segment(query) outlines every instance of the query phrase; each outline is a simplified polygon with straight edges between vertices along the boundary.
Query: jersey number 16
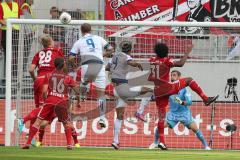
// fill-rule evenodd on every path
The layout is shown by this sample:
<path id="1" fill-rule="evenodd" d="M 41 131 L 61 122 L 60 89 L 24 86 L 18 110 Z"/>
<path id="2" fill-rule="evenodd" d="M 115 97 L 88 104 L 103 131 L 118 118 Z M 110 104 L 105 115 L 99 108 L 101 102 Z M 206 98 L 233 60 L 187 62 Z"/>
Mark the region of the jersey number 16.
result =
<path id="1" fill-rule="evenodd" d="M 53 83 L 53 92 L 57 93 L 61 93 L 59 94 L 63 93 L 65 88 L 64 84 L 64 80 L 62 77 L 60 80 L 56 78 L 58 77 L 52 77 L 51 79 Z"/>

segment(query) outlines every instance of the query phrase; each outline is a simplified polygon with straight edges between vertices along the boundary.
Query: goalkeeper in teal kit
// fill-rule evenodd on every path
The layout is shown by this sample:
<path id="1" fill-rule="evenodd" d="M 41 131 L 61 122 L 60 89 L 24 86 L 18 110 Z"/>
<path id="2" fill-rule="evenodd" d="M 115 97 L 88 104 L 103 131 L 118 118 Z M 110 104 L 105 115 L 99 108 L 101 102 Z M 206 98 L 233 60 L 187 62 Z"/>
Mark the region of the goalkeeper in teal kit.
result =
<path id="1" fill-rule="evenodd" d="M 191 106 L 192 102 L 191 95 L 188 89 L 184 88 L 178 92 L 179 93 L 171 96 L 170 95 L 169 101 L 170 106 L 169 111 L 166 115 L 166 119 L 165 122 L 164 127 L 174 128 L 177 124 L 179 122 L 183 124 L 185 126 L 190 129 L 196 134 L 197 138 L 201 141 L 203 145 L 206 150 L 210 150 L 210 148 L 206 142 L 206 141 L 201 131 L 198 127 L 192 116 L 192 115 L 191 111 L 189 107 Z M 178 81 L 179 77 L 180 79 L 181 74 L 179 71 L 175 70 L 171 72 L 171 81 L 173 82 Z M 154 143 L 152 143 L 149 147 L 149 149 L 157 148 L 158 146 L 158 132 L 156 128 L 154 136 Z"/>

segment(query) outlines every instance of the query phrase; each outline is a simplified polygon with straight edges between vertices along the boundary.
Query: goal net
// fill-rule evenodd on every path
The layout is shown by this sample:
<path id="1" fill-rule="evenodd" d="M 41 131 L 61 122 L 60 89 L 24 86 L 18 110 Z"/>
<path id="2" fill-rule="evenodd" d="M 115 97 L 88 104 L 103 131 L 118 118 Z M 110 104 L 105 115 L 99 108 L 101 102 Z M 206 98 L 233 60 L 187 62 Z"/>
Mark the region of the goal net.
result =
<path id="1" fill-rule="evenodd" d="M 19 134 L 17 127 L 17 119 L 22 118 L 35 108 L 33 96 L 33 83 L 28 72 L 28 67 L 35 53 L 39 51 L 42 47 L 38 41 L 39 37 L 44 34 L 50 34 L 53 38 L 57 47 L 61 47 L 67 56 L 74 42 L 81 36 L 80 30 L 80 25 L 86 22 L 92 24 L 92 33 L 104 37 L 118 51 L 121 40 L 130 40 L 134 45 L 132 53 L 132 57 L 136 60 L 143 63 L 147 63 L 148 59 L 154 56 L 153 47 L 157 40 L 166 43 L 169 47 L 169 56 L 175 59 L 179 59 L 187 50 L 190 45 L 194 46 L 187 62 L 185 66 L 181 68 L 175 68 L 182 72 L 182 77 L 193 77 L 201 86 L 208 95 L 212 96 L 219 94 L 220 96 L 217 102 L 211 106 L 206 107 L 198 96 L 192 92 L 193 103 L 190 107 L 192 115 L 203 134 L 207 142 L 215 149 L 240 149 L 240 141 L 238 128 L 233 132 L 225 130 L 230 125 L 240 126 L 240 106 L 237 99 L 239 95 L 239 85 L 230 82 L 233 77 L 239 80 L 240 66 L 240 25 L 229 23 L 208 23 L 162 22 L 116 22 L 98 21 L 72 21 L 70 25 L 63 25 L 57 20 L 9 20 L 7 43 L 7 63 L 5 127 L 6 134 L 5 141 L 5 145 L 22 145 L 26 140 L 29 124 L 26 123 L 22 134 Z M 114 121 L 116 115 L 114 107 L 116 102 L 112 97 L 108 97 L 108 103 L 106 117 L 107 123 L 107 127 L 102 129 L 97 125 L 99 118 L 96 98 L 93 95 L 88 97 L 86 101 L 81 103 L 81 108 L 73 108 L 72 120 L 77 132 L 81 146 L 102 147 L 108 147 L 112 142 L 113 137 Z M 154 141 L 154 131 L 157 125 L 158 117 L 155 102 L 151 101 L 149 105 L 145 108 L 144 114 L 147 121 L 145 123 L 139 120 L 134 116 L 141 100 L 137 98 L 132 100 L 131 105 L 127 106 L 119 137 L 120 141 L 121 147 L 147 147 Z M 179 148 L 196 149 L 203 148 L 201 143 L 197 138 L 193 132 L 179 123 L 173 129 L 165 128 L 165 139 L 166 143 L 169 148 Z M 66 143 L 63 126 L 55 118 L 51 124 L 46 127 L 43 143 L 44 146 L 65 146 Z M 147 81 L 147 75 L 135 70 L 137 73 L 131 72 L 128 78 L 136 78 L 143 86 Z M 20 31 L 15 31 L 11 28 L 14 23 L 20 25 Z M 106 64 L 109 59 L 105 58 Z"/>

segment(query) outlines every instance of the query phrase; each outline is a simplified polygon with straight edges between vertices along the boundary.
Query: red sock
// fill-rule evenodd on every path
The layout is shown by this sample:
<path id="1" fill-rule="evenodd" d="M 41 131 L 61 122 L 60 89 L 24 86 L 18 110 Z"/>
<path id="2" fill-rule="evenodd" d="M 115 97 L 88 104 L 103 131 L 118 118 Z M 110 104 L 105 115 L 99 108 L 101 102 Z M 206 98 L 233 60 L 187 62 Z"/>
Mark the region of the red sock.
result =
<path id="1" fill-rule="evenodd" d="M 41 129 L 40 127 L 39 132 L 39 142 L 42 142 L 43 140 L 44 135 L 45 131 L 45 129 Z"/>
<path id="2" fill-rule="evenodd" d="M 38 131 L 38 127 L 37 129 L 36 127 L 32 125 L 33 126 L 30 126 L 29 136 L 27 141 L 26 145 L 30 145 L 33 138 Z"/>
<path id="3" fill-rule="evenodd" d="M 196 81 L 192 80 L 189 85 L 190 88 L 194 91 L 201 97 L 203 101 L 207 101 L 208 99 L 208 98 L 197 83 Z"/>
<path id="4" fill-rule="evenodd" d="M 72 137 L 74 141 L 74 144 L 77 144 L 78 143 L 77 134 L 75 128 L 72 128 Z"/>
<path id="5" fill-rule="evenodd" d="M 68 147 L 70 144 L 71 146 L 71 138 L 72 132 L 72 128 L 67 126 L 66 128 L 65 126 L 65 133 Z"/>
<path id="6" fill-rule="evenodd" d="M 158 122 L 158 126 L 159 138 L 159 142 L 161 142 L 165 144 L 164 131 L 164 120 L 162 120 Z"/>
<path id="7" fill-rule="evenodd" d="M 159 137 L 159 141 L 165 144 L 164 131 L 164 124 L 165 120 L 164 122 L 166 113 L 166 107 L 163 107 L 159 109 L 159 116 L 158 127 Z"/>

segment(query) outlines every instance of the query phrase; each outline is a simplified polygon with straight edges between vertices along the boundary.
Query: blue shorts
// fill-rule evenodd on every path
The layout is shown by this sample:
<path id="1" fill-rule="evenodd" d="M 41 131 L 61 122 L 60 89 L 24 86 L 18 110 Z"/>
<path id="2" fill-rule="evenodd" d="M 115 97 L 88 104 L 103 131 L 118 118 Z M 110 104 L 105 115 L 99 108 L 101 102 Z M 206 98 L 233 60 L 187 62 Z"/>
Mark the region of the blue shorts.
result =
<path id="1" fill-rule="evenodd" d="M 190 124 L 194 122 L 194 120 L 192 116 L 191 112 L 177 113 L 167 112 L 166 117 L 166 121 L 168 124 L 170 128 L 174 128 L 177 124 L 179 122 L 181 123 L 188 128 L 189 128 Z"/>

